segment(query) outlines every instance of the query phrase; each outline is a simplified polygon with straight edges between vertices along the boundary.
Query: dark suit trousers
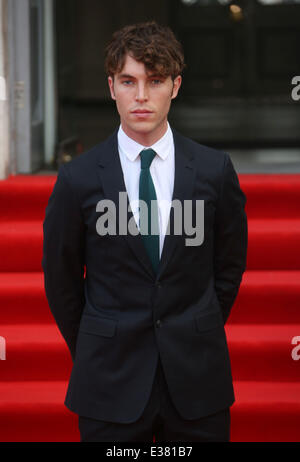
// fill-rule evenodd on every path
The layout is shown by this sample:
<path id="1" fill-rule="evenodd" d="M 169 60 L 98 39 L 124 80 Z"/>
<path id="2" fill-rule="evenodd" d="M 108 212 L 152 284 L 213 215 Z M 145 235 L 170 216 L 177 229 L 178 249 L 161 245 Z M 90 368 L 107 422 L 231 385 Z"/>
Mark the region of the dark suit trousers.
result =
<path id="1" fill-rule="evenodd" d="M 150 397 L 146 406 L 140 418 L 136 421 L 132 423 L 115 423 L 102 421 L 79 416 L 79 426 L 81 442 L 144 442 L 153 443 L 153 435 L 156 442 L 218 442 L 230 440 L 230 408 L 225 409 L 212 415 L 206 416 L 196 420 L 185 420 L 178 413 L 171 400 L 161 364 L 159 359 L 156 373 Z"/>

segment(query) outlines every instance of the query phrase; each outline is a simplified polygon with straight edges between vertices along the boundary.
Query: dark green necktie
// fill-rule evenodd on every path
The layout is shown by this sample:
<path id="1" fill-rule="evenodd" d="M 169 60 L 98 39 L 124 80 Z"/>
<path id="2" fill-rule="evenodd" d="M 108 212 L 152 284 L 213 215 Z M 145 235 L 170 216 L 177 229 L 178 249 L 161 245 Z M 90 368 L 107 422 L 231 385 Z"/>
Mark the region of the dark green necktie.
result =
<path id="1" fill-rule="evenodd" d="M 147 206 L 147 211 L 142 205 L 140 208 L 140 230 L 145 247 L 155 273 L 157 273 L 159 262 L 159 233 L 158 214 L 157 199 L 155 189 L 150 172 L 150 166 L 156 154 L 154 150 L 150 149 L 146 149 L 140 152 L 141 160 L 141 169 L 139 185 L 139 199 L 144 201 Z M 155 201 L 152 204 L 152 215 L 151 212 L 151 201 Z"/>

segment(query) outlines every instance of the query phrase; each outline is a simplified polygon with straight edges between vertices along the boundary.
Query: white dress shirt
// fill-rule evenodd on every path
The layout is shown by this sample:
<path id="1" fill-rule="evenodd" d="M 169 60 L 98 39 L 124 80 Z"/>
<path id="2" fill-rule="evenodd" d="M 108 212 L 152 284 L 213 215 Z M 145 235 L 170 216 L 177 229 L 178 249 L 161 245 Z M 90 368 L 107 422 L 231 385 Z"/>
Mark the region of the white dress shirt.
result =
<path id="1" fill-rule="evenodd" d="M 163 246 L 169 218 L 170 208 L 172 200 L 174 184 L 175 166 L 174 143 L 172 132 L 168 123 L 167 130 L 165 134 L 155 143 L 151 146 L 146 147 L 138 143 L 131 138 L 127 136 L 120 125 L 118 132 L 118 148 L 124 179 L 129 201 L 136 223 L 139 229 L 139 210 L 138 206 L 139 194 L 139 183 L 141 164 L 140 152 L 144 149 L 151 148 L 157 153 L 152 162 L 150 167 L 150 171 L 156 192 L 158 205 L 159 221 L 160 243 L 160 257 L 162 252 Z"/>

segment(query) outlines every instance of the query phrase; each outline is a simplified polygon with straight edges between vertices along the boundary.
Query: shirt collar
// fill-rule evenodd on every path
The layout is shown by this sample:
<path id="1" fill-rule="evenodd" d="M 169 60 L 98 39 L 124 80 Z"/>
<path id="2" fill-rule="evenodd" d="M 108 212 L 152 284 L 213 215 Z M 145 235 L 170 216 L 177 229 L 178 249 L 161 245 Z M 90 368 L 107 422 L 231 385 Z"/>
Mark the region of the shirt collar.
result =
<path id="1" fill-rule="evenodd" d="M 173 143 L 173 137 L 171 129 L 167 121 L 167 130 L 163 136 L 155 143 L 151 146 L 146 147 L 138 143 L 127 135 L 122 128 L 121 124 L 118 131 L 118 142 L 119 146 L 125 153 L 128 159 L 133 162 L 137 159 L 141 151 L 144 149 L 150 148 L 153 149 L 162 160 L 165 160 L 169 154 Z"/>

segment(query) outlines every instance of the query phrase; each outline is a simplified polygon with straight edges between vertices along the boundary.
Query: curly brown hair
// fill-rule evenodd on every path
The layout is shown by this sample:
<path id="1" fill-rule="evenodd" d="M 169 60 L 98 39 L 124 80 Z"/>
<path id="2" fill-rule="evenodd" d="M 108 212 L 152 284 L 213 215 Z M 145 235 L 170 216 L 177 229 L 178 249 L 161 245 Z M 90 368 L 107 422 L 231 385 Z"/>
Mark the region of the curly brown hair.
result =
<path id="1" fill-rule="evenodd" d="M 105 49 L 105 70 L 108 76 L 112 76 L 121 71 L 124 65 L 126 56 L 128 54 L 138 61 L 143 63 L 148 71 L 154 72 L 163 77 L 171 76 L 173 80 L 182 73 L 185 66 L 183 50 L 182 46 L 169 27 L 160 25 L 154 21 L 150 21 L 126 26 L 114 33 L 110 42 Z"/>

